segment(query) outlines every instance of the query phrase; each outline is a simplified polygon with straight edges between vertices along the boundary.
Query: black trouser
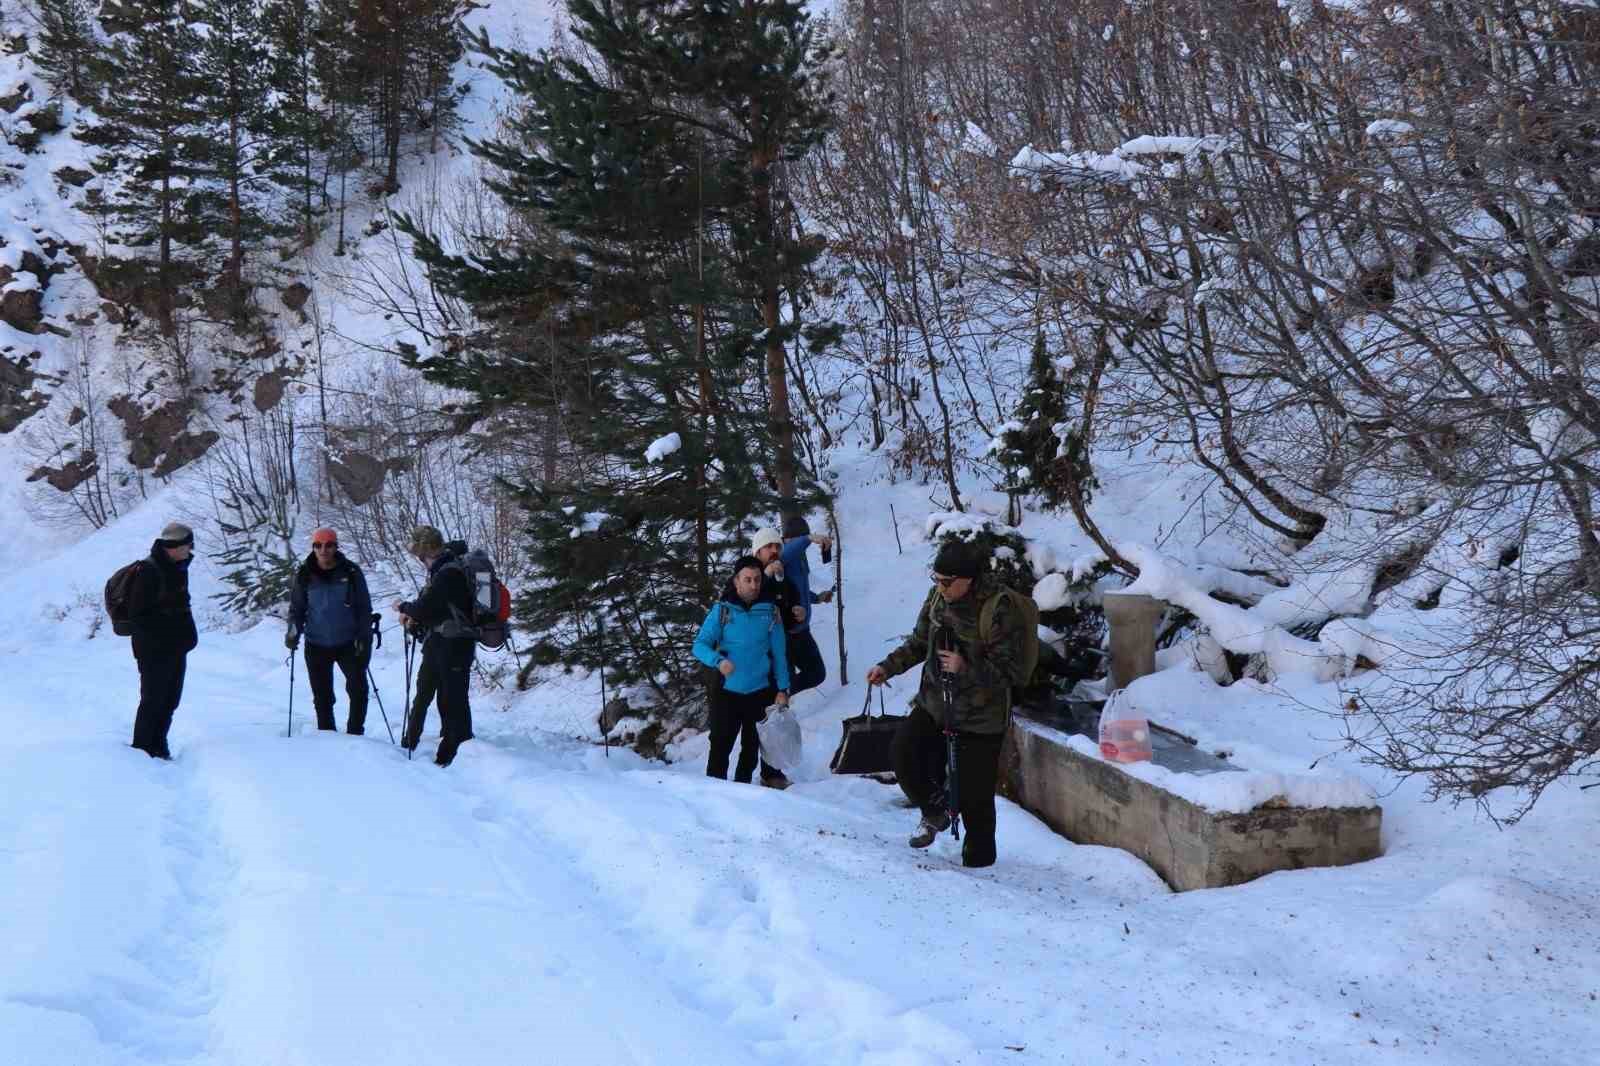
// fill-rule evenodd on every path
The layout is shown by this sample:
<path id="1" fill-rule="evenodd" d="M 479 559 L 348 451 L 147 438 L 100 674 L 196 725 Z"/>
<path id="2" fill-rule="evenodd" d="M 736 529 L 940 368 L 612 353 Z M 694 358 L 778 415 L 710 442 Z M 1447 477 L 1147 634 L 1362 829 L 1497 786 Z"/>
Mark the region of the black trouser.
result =
<path id="1" fill-rule="evenodd" d="M 307 642 L 304 656 L 319 730 L 337 730 L 333 712 L 335 697 L 333 686 L 333 668 L 336 663 L 344 677 L 349 704 L 347 731 L 352 734 L 363 734 L 369 692 L 366 677 L 367 656 L 357 654 L 355 642 L 337 646 L 321 646 Z"/>
<path id="2" fill-rule="evenodd" d="M 168 735 L 175 711 L 181 699 L 186 667 L 186 651 L 136 657 L 140 678 L 140 698 L 134 726 L 132 745 L 157 758 L 170 758 Z"/>
<path id="3" fill-rule="evenodd" d="M 990 866 L 995 860 L 995 791 L 1004 734 L 956 733 L 959 806 L 963 825 L 963 862 L 969 866 Z M 908 799 L 928 816 L 944 810 L 947 749 L 943 730 L 925 710 L 917 706 L 897 729 L 891 744 L 891 755 L 897 779 Z"/>
<path id="4" fill-rule="evenodd" d="M 419 693 L 429 687 L 435 688 L 442 729 L 442 735 L 434 762 L 445 767 L 453 761 L 460 744 L 473 736 L 469 698 L 470 671 L 475 651 L 474 641 L 449 641 L 433 635 L 424 643 L 422 661 L 418 676 Z M 420 740 L 420 723 L 417 728 Z"/>
<path id="5" fill-rule="evenodd" d="M 428 708 L 434 703 L 437 687 L 437 672 L 424 660 L 415 678 L 416 690 L 411 702 L 402 739 L 402 746 L 413 750 L 419 745 L 425 726 Z"/>
<path id="6" fill-rule="evenodd" d="M 734 693 L 719 685 L 712 694 L 710 702 L 710 746 L 706 770 L 707 776 L 726 780 L 730 755 L 736 739 L 741 745 L 735 772 L 735 781 L 749 784 L 758 761 L 759 737 L 756 725 L 773 699 L 774 689 L 768 688 L 749 693 Z M 773 778 L 782 776 L 780 771 L 760 760 L 762 778 Z"/>
<path id="7" fill-rule="evenodd" d="M 787 635 L 786 650 L 791 672 L 791 682 L 789 690 L 791 698 L 801 692 L 818 686 L 826 679 L 826 668 L 819 648 L 812 634 L 809 630 Z"/>

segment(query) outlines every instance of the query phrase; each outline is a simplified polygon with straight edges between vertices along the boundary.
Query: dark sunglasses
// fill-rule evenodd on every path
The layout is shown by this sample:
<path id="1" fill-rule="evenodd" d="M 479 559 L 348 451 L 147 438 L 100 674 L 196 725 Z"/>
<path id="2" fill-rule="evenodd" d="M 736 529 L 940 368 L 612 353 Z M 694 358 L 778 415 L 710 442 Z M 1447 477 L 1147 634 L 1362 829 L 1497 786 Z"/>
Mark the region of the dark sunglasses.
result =
<path id="1" fill-rule="evenodd" d="M 962 580 L 960 576 L 953 577 L 949 577 L 936 574 L 931 574 L 931 580 L 942 588 L 947 588 L 957 581 Z"/>
<path id="2" fill-rule="evenodd" d="M 333 549 L 337 547 L 337 541 L 317 541 L 312 544 L 313 549 Z"/>

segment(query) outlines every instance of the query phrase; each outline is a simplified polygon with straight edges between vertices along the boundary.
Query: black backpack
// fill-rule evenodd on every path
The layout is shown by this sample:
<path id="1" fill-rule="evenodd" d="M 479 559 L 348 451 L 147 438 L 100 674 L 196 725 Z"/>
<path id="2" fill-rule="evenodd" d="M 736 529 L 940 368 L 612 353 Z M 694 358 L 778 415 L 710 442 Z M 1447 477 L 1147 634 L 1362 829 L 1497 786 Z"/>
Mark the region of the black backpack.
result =
<path id="1" fill-rule="evenodd" d="M 140 559 L 121 567 L 106 582 L 104 593 L 105 608 L 111 620 L 113 633 L 119 636 L 133 636 L 133 619 L 131 615 L 131 601 L 134 588 L 149 560 Z"/>
<path id="2" fill-rule="evenodd" d="M 482 549 L 473 549 L 458 555 L 451 565 L 459 567 L 467 577 L 474 596 L 472 617 L 466 620 L 458 608 L 451 606 L 455 624 L 452 628 L 459 636 L 472 636 L 480 646 L 490 650 L 500 650 L 508 640 L 511 599 L 509 591 L 498 579 L 493 561 Z"/>

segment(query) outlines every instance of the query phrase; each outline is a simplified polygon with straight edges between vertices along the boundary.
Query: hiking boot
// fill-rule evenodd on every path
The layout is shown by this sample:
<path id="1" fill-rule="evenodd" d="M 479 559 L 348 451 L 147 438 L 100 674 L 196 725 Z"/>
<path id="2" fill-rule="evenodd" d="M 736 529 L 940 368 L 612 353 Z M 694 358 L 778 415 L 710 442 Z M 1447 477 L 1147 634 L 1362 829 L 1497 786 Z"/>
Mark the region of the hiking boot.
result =
<path id="1" fill-rule="evenodd" d="M 760 782 L 761 786 L 780 790 L 786 790 L 792 783 L 784 774 L 780 773 L 772 776 L 765 776 L 761 777 Z"/>
<path id="2" fill-rule="evenodd" d="M 924 814 L 916 832 L 909 838 L 908 845 L 914 848 L 927 848 L 939 834 L 950 827 L 950 817 L 945 812 L 937 812 L 933 814 Z"/>

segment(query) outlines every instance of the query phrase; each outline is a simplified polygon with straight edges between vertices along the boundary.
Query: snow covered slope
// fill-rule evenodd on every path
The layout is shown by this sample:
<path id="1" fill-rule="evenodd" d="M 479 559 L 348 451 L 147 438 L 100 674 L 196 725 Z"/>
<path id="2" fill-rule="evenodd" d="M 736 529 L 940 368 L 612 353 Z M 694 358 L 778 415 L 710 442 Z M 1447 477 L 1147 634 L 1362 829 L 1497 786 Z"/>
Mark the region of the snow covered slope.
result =
<path id="1" fill-rule="evenodd" d="M 244 624 L 211 606 L 219 579 L 203 550 L 193 578 L 202 631 L 172 735 L 176 761 L 158 764 L 127 748 L 138 682 L 127 644 L 104 630 L 97 603 L 106 575 L 143 551 L 166 518 L 199 504 L 186 478 L 85 539 L 34 522 L 22 504 L 23 456 L 0 440 L 0 723 L 0 1064 L 22 1066 L 614 1063 L 964 1063 L 1485 1064 L 1587 1061 L 1600 1034 L 1596 794 L 1558 785 L 1523 822 L 1502 831 L 1471 810 L 1424 804 L 1420 785 L 1381 778 L 1340 747 L 1338 713 L 1371 675 L 1325 682 L 1315 670 L 1223 687 L 1181 664 L 1138 686 L 1150 714 L 1253 767 L 1290 774 L 1332 771 L 1362 777 L 1385 805 L 1385 856 L 1357 867 L 1276 874 L 1237 888 L 1173 896 L 1143 864 L 1118 851 L 1070 845 L 1018 808 L 1001 801 L 997 866 L 968 872 L 948 835 L 924 853 L 904 845 L 916 819 L 891 787 L 826 774 L 840 719 L 860 711 L 863 674 L 909 626 L 926 587 L 928 486 L 885 481 L 881 457 L 842 451 L 831 459 L 839 476 L 851 684 L 840 687 L 833 611 L 816 624 L 831 678 L 795 702 L 806 732 L 806 765 L 784 794 L 703 778 L 704 739 L 678 744 L 668 765 L 596 745 L 597 682 L 558 674 L 530 693 L 475 692 L 477 738 L 446 772 L 393 748 L 375 712 L 365 738 L 309 733 L 309 693 L 297 668 L 293 736 L 286 736 L 292 677 L 275 623 Z M 1167 553 L 1188 570 L 1246 564 L 1249 552 L 1207 526 L 1203 473 L 1129 457 L 1108 459 L 1094 513 L 1111 537 Z M 401 327 L 340 298 L 332 274 L 349 269 L 320 245 L 301 263 L 361 376 L 360 344 L 394 342 Z M 69 230 L 48 172 L 75 159 L 57 154 L 33 163 L 0 215 Z M 549 4 L 497 3 L 473 15 L 495 35 L 537 44 L 550 29 Z M 1023 530 L 1067 568 L 1091 548 L 1069 521 L 1029 516 Z M 373 663 L 385 714 L 398 727 L 406 680 L 394 634 Z M 471 160 L 447 155 L 414 169 L 396 205 Z M 468 127 L 486 129 L 498 98 L 483 78 L 468 97 Z M 1265 604 L 1280 624 L 1307 606 L 1288 593 Z M 71 282 L 58 279 L 47 313 L 73 311 Z M 286 318 L 287 346 L 306 340 Z M 70 348 L 45 353 L 62 370 Z M 909 677 L 888 693 L 903 705 Z"/>
<path id="2" fill-rule="evenodd" d="M 0 660 L 8 665 L 0 746 L 0 1029 L 18 1066 L 161 1063 L 997 1063 L 1483 1063 L 1579 1061 L 1600 1020 L 1593 800 L 1557 789 L 1521 824 L 1501 832 L 1468 811 L 1422 804 L 1414 786 L 1384 791 L 1386 855 L 1357 867 L 1276 874 L 1237 888 L 1172 895 L 1143 864 L 1116 850 L 1073 846 L 1002 801 L 997 866 L 966 872 L 948 834 L 925 853 L 904 845 L 915 819 L 893 788 L 825 773 L 841 718 L 860 710 L 862 673 L 907 627 L 926 582 L 916 486 L 869 481 L 865 464 L 843 479 L 851 686 L 838 688 L 832 616 L 818 623 L 831 680 L 798 700 L 809 750 L 797 786 L 782 793 L 703 778 L 704 741 L 686 743 L 669 766 L 594 744 L 595 691 L 572 677 L 517 697 L 477 693 L 475 740 L 446 771 L 391 747 L 376 713 L 364 738 L 306 733 L 308 697 L 300 676 L 294 738 L 285 738 L 289 678 L 277 625 L 203 633 L 172 734 L 176 761 L 159 764 L 126 747 L 138 680 L 124 640 L 88 633 L 94 613 L 78 601 L 154 520 L 144 514 L 61 559 L 15 568 L 0 580 Z M 1222 690 L 1194 673 L 1161 675 L 1162 718 L 1257 765 L 1303 768 L 1319 756 L 1358 774 L 1315 711 L 1328 686 L 1272 691 L 1245 681 Z M 401 713 L 402 651 L 391 639 L 373 667 L 391 722 Z M 891 501 L 903 522 L 901 556 L 886 514 Z"/>

